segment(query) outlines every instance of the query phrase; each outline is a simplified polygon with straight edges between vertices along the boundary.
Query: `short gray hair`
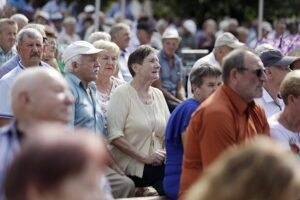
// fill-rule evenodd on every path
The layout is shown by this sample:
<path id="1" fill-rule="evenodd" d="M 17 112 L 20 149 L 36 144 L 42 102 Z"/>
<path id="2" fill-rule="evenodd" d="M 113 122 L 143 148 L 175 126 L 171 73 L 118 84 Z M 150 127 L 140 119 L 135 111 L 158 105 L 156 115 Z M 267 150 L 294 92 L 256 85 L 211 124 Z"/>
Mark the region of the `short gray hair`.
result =
<path id="1" fill-rule="evenodd" d="M 45 31 L 45 26 L 41 24 L 31 23 L 28 24 L 22 28 L 24 29 L 31 28 L 36 30 L 40 32 L 42 36 L 42 37 L 46 36 Z"/>
<path id="2" fill-rule="evenodd" d="M 130 26 L 124 23 L 120 23 L 113 25 L 111 28 L 109 33 L 111 36 L 112 37 L 120 32 L 120 31 L 125 29 L 130 31 Z"/>
<path id="3" fill-rule="evenodd" d="M 224 83 L 228 83 L 230 77 L 230 73 L 232 69 L 243 69 L 245 66 L 245 55 L 251 51 L 245 50 L 238 49 L 231 51 L 229 54 L 224 57 L 223 61 L 223 65 L 222 70 L 223 68 L 222 78 Z"/>
<path id="4" fill-rule="evenodd" d="M 90 35 L 87 41 L 91 43 L 92 44 L 97 41 L 100 40 L 111 41 L 111 37 L 110 34 L 109 34 L 105 32 L 97 31 L 99 32 L 95 32 Z"/>
<path id="5" fill-rule="evenodd" d="M 195 85 L 200 87 L 203 83 L 203 77 L 209 76 L 213 76 L 217 77 L 221 75 L 222 73 L 221 68 L 210 64 L 208 63 L 204 63 L 199 66 L 195 68 L 193 68 L 190 74 L 190 79 L 191 85 Z"/>
<path id="6" fill-rule="evenodd" d="M 69 73 L 73 73 L 73 68 L 72 63 L 74 62 L 81 63 L 82 61 L 82 55 L 80 54 L 78 55 L 77 55 L 66 61 L 64 69 L 64 72 Z"/>
<path id="7" fill-rule="evenodd" d="M 13 15 L 9 18 L 12 20 L 17 21 L 15 22 L 19 21 L 22 21 L 26 23 L 28 23 L 29 20 L 28 19 L 25 15 L 18 13 Z"/>
<path id="8" fill-rule="evenodd" d="M 27 28 L 22 30 L 18 33 L 17 38 L 17 43 L 18 45 L 22 44 L 23 41 L 25 36 L 26 36 L 33 39 L 40 39 L 43 44 L 43 38 L 40 32 L 35 29 L 31 28 Z"/>
<path id="9" fill-rule="evenodd" d="M 68 16 L 70 17 L 66 17 L 63 22 L 63 24 L 76 24 L 76 19 L 74 17 Z"/>
<path id="10" fill-rule="evenodd" d="M 11 19 L 5 18 L 1 19 L 0 20 L 0 32 L 1 32 L 3 27 L 6 25 L 16 26 L 17 28 L 17 23 Z"/>

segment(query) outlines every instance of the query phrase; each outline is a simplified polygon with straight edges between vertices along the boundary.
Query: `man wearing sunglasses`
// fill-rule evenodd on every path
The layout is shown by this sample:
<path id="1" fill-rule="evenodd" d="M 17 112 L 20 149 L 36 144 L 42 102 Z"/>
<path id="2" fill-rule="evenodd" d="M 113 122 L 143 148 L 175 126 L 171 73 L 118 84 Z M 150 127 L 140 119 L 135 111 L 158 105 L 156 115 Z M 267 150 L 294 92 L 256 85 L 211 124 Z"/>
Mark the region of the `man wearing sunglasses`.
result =
<path id="1" fill-rule="evenodd" d="M 242 142 L 250 138 L 260 134 L 264 134 L 269 135 L 269 126 L 263 109 L 253 99 L 261 97 L 266 76 L 263 65 L 259 57 L 250 51 L 244 50 L 232 50 L 224 59 L 222 68 L 223 70 L 222 77 L 224 84 L 217 89 L 214 94 L 207 98 L 202 104 L 194 113 L 187 128 L 181 179 L 180 186 L 180 195 L 179 199 L 182 199 L 186 190 L 192 185 L 206 168 L 225 150 L 229 147 Z"/>
<path id="2" fill-rule="evenodd" d="M 286 74 L 291 71 L 289 66 L 294 62 L 300 58 L 296 58 L 298 57 L 284 56 L 278 49 L 268 50 L 264 51 L 259 55 L 266 69 L 266 73 L 267 79 L 264 84 L 263 93 L 262 97 L 255 99 L 264 109 L 267 117 L 268 118 L 274 114 L 279 112 L 283 110 L 284 106 L 283 100 L 279 96 L 279 88 L 282 81 Z"/>

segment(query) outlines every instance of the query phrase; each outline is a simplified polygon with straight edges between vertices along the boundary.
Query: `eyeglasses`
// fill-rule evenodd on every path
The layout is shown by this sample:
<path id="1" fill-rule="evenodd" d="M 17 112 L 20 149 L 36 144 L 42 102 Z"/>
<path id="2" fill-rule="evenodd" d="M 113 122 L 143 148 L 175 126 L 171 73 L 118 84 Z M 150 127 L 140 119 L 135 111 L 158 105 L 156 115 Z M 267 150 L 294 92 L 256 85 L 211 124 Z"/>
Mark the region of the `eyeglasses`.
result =
<path id="1" fill-rule="evenodd" d="M 43 43 L 46 43 L 48 41 L 47 37 L 43 37 Z"/>
<path id="2" fill-rule="evenodd" d="M 262 77 L 263 74 L 267 72 L 266 71 L 264 68 L 258 68 L 260 69 L 252 70 L 252 72 L 259 78 Z M 239 71 L 250 70 L 251 71 L 250 69 L 246 68 L 241 68 L 237 70 Z"/>

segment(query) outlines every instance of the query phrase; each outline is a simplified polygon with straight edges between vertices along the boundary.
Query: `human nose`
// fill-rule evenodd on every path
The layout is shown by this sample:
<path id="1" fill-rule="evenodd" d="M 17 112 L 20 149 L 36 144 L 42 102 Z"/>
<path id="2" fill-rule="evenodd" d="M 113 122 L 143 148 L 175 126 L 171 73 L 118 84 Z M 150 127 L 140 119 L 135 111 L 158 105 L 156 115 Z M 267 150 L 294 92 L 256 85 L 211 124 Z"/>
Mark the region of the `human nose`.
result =
<path id="1" fill-rule="evenodd" d="M 260 78 L 260 80 L 265 81 L 267 80 L 267 77 L 265 69 L 264 71 L 263 69 L 262 74 Z"/>

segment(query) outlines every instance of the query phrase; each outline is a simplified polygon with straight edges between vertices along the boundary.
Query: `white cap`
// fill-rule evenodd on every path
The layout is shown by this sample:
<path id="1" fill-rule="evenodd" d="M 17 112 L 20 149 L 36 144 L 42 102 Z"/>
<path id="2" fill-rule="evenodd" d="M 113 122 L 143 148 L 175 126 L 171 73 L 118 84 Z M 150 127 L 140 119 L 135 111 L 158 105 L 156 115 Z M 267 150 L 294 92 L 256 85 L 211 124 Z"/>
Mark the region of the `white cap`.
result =
<path id="1" fill-rule="evenodd" d="M 63 63 L 65 63 L 69 60 L 75 56 L 80 55 L 82 55 L 95 54 L 100 52 L 104 50 L 102 49 L 98 49 L 93 46 L 93 45 L 88 42 L 84 41 L 78 41 L 74 42 L 66 48 L 62 55 L 62 59 Z"/>
<path id="2" fill-rule="evenodd" d="M 263 22 L 262 23 L 262 29 L 264 29 L 266 31 L 271 32 L 272 30 L 271 24 L 269 22 L 265 21 Z"/>
<path id="3" fill-rule="evenodd" d="M 49 18 L 49 13 L 47 11 L 41 10 L 39 11 L 38 11 L 36 16 L 38 16 L 42 17 L 47 20 L 49 20 L 50 16 Z"/>
<path id="4" fill-rule="evenodd" d="M 181 38 L 179 35 L 177 30 L 173 28 L 167 28 L 164 32 L 162 36 L 162 39 L 178 39 L 180 42 Z"/>
<path id="5" fill-rule="evenodd" d="M 183 24 L 183 27 L 192 34 L 195 34 L 196 33 L 196 29 L 197 29 L 196 25 L 194 21 L 189 19 L 190 20 L 186 20 Z"/>
<path id="6" fill-rule="evenodd" d="M 89 12 L 87 13 L 91 12 L 94 12 L 95 11 L 95 7 L 93 5 L 89 4 L 84 7 L 84 12 Z"/>
<path id="7" fill-rule="evenodd" d="M 243 47 L 246 45 L 243 43 L 239 42 L 237 38 L 232 34 L 228 32 L 226 32 L 224 33 L 216 39 L 215 46 L 215 47 L 226 46 L 233 48 L 233 49 L 241 47 Z"/>
<path id="8" fill-rule="evenodd" d="M 51 20 L 62 20 L 63 19 L 63 15 L 59 12 L 54 12 L 56 13 L 51 14 Z"/>

